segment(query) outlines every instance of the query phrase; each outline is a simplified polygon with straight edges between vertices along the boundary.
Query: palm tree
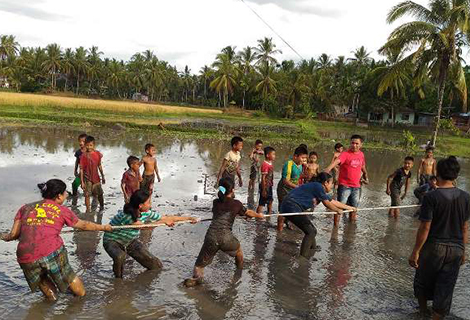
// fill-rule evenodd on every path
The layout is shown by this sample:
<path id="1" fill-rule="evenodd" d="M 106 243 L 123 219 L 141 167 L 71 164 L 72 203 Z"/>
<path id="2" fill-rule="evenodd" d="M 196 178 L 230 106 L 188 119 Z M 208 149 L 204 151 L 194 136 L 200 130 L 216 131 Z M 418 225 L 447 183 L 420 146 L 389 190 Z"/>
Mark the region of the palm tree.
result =
<path id="1" fill-rule="evenodd" d="M 261 93 L 264 99 L 262 105 L 264 111 L 265 108 L 265 102 L 269 94 L 277 94 L 276 82 L 273 78 L 274 70 L 274 66 L 267 64 L 269 63 L 264 63 L 259 67 L 259 71 L 261 75 L 261 81 L 256 85 L 255 90 Z"/>
<path id="2" fill-rule="evenodd" d="M 67 48 L 64 53 L 62 57 L 61 68 L 62 70 L 65 74 L 65 80 L 64 91 L 67 91 L 67 84 L 70 76 L 74 71 L 75 73 L 74 60 L 74 54 L 71 48 Z"/>
<path id="3" fill-rule="evenodd" d="M 213 72 L 213 71 L 209 66 L 205 65 L 200 69 L 200 77 L 202 78 L 204 91 L 203 90 L 203 95 L 205 101 L 207 98 L 207 80 L 212 76 Z"/>
<path id="4" fill-rule="evenodd" d="M 240 86 L 243 90 L 242 103 L 242 107 L 245 108 L 245 104 L 246 92 L 250 89 L 251 77 L 250 77 L 254 72 L 254 67 L 253 65 L 258 56 L 251 46 L 248 46 L 238 53 L 238 58 L 239 68 L 241 72 Z"/>
<path id="5" fill-rule="evenodd" d="M 223 93 L 223 104 L 226 109 L 229 95 L 233 93 L 238 73 L 238 69 L 233 61 L 233 56 L 226 53 L 222 53 L 217 56 L 217 60 L 213 64 L 213 66 L 216 70 L 216 78 L 210 83 L 210 87 L 216 91 L 219 95 Z"/>
<path id="6" fill-rule="evenodd" d="M 1 35 L 0 38 L 0 60 L 7 60 L 7 58 L 16 55 L 18 52 L 19 45 L 14 36 L 12 35 Z"/>
<path id="7" fill-rule="evenodd" d="M 99 76 L 102 70 L 102 63 L 101 56 L 104 53 L 98 50 L 100 49 L 96 46 L 92 46 L 88 51 L 87 61 L 89 65 L 87 74 L 90 81 L 90 88 L 93 89 L 93 82 L 96 78 L 97 79 L 99 83 Z M 99 88 L 99 84 L 98 82 L 98 86 Z"/>
<path id="8" fill-rule="evenodd" d="M 119 98 L 121 98 L 120 90 L 119 89 L 121 85 L 125 80 L 125 71 L 123 65 L 123 63 L 116 60 L 117 59 L 113 59 L 109 62 L 108 69 L 108 75 L 107 82 L 110 87 L 114 89 L 117 93 Z"/>
<path id="9" fill-rule="evenodd" d="M 62 54 L 61 49 L 59 45 L 54 43 L 55 44 L 50 44 L 46 47 L 47 57 L 43 64 L 44 70 L 51 74 L 51 86 L 52 90 L 54 90 L 56 86 L 56 82 L 57 72 L 60 70 L 61 66 L 61 58 Z"/>
<path id="10" fill-rule="evenodd" d="M 75 50 L 74 59 L 74 68 L 76 73 L 77 81 L 76 93 L 78 96 L 80 84 L 80 76 L 86 74 L 88 70 L 89 65 L 87 61 L 87 50 L 83 47 L 81 46 Z"/>
<path id="11" fill-rule="evenodd" d="M 395 125 L 395 99 L 400 98 L 405 98 L 407 88 L 411 87 L 412 61 L 409 59 L 402 59 L 400 55 L 395 53 L 388 53 L 387 61 L 386 65 L 377 67 L 370 73 L 370 77 L 377 88 L 377 94 L 380 98 L 387 92 L 389 93 L 391 102 L 389 105 L 391 109 L 392 127 Z"/>
<path id="12" fill-rule="evenodd" d="M 469 18 L 470 14 L 469 3 L 465 0 L 429 0 L 429 9 L 412 1 L 402 2 L 392 8 L 387 17 L 387 22 L 392 23 L 406 15 L 412 16 L 417 20 L 405 23 L 394 30 L 390 35 L 386 44 L 381 48 L 382 52 L 390 51 L 404 53 L 411 51 L 409 58 L 413 61 L 415 70 L 415 81 L 422 82 L 426 76 L 437 82 L 438 90 L 437 118 L 431 145 L 435 146 L 439 127 L 446 82 L 450 76 L 454 76 L 463 102 L 462 109 L 466 110 L 467 91 L 465 78 L 461 61 L 462 47 L 467 45 L 466 38 L 470 29 L 470 23 Z"/>
<path id="13" fill-rule="evenodd" d="M 254 50 L 258 53 L 258 57 L 257 64 L 271 64 L 276 65 L 277 61 L 274 57 L 275 54 L 281 54 L 282 52 L 281 50 L 275 49 L 276 45 L 273 43 L 272 38 L 268 38 L 266 36 L 263 40 L 258 40 L 258 45 Z"/>

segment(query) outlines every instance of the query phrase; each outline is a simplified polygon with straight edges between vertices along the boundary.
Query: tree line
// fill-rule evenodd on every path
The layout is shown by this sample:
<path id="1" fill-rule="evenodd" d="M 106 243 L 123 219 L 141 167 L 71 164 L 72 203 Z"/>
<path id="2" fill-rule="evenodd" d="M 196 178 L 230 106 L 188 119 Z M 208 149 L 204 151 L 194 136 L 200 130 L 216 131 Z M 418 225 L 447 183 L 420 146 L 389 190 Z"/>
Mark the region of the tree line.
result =
<path id="1" fill-rule="evenodd" d="M 299 61 L 288 60 L 278 61 L 280 52 L 271 38 L 260 39 L 254 46 L 248 46 L 239 50 L 233 46 L 224 47 L 210 65 L 204 65 L 197 73 L 185 67 L 183 71 L 160 59 L 150 50 L 136 53 L 127 61 L 104 57 L 98 47 L 61 48 L 58 44 L 50 44 L 43 48 L 21 47 L 13 35 L 1 35 L 0 40 L 0 78 L 5 78 L 16 91 L 36 92 L 63 91 L 82 95 L 115 99 L 129 99 L 136 93 L 147 95 L 150 101 L 226 107 L 233 104 L 248 109 L 265 111 L 279 116 L 307 115 L 332 112 L 335 106 L 345 106 L 358 117 L 372 110 L 389 111 L 392 115 L 404 107 L 418 111 L 438 113 L 440 118 L 444 105 L 447 112 L 466 110 L 467 90 L 466 82 L 470 75 L 470 69 L 464 65 L 464 53 L 469 44 L 469 0 L 430 0 L 428 7 L 409 1 L 402 2 L 393 7 L 388 14 L 387 22 L 391 23 L 406 15 L 416 18 L 396 28 L 379 51 L 382 57 L 378 60 L 372 58 L 370 53 L 363 45 L 346 56 L 333 57 L 325 53 L 318 57 Z"/>

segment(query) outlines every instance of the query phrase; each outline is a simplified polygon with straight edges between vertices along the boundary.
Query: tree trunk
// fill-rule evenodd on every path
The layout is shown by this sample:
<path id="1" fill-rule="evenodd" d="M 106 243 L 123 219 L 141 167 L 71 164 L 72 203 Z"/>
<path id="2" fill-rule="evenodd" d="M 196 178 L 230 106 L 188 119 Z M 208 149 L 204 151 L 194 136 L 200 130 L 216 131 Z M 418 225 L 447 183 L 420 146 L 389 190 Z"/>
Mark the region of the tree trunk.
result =
<path id="1" fill-rule="evenodd" d="M 392 102 L 391 108 L 391 112 L 392 124 L 392 128 L 394 128 L 395 124 L 395 114 L 394 105 Z"/>
<path id="2" fill-rule="evenodd" d="M 242 108 L 245 109 L 245 101 L 246 91 L 244 88 L 243 93 L 242 104 Z"/>
<path id="3" fill-rule="evenodd" d="M 442 108 L 444 93 L 445 83 L 443 80 L 440 84 L 438 94 L 438 110 L 436 122 L 432 140 L 431 144 L 434 148 L 436 145 L 437 137 L 439 129 L 441 113 L 442 113 Z"/>
<path id="4" fill-rule="evenodd" d="M 77 84 L 76 93 L 78 96 L 79 88 L 79 77 L 80 75 L 78 71 L 77 76 Z"/>
<path id="5" fill-rule="evenodd" d="M 435 127 L 431 144 L 434 148 L 436 145 L 437 137 L 439 129 L 441 113 L 442 113 L 442 107 L 444 95 L 445 86 L 445 82 L 447 77 L 447 71 L 449 64 L 449 59 L 444 59 L 444 60 L 441 66 L 440 75 L 439 87 L 438 94 L 438 112 Z"/>

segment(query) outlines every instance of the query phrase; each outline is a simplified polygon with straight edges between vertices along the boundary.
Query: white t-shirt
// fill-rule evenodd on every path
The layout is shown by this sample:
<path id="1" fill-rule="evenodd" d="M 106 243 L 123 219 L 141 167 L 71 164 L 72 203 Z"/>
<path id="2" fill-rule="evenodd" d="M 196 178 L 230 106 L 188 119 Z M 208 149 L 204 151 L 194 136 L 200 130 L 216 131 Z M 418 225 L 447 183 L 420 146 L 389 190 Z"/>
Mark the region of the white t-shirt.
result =
<path id="1" fill-rule="evenodd" d="M 236 173 L 241 159 L 241 155 L 239 151 L 235 152 L 231 150 L 226 154 L 224 158 L 227 162 L 227 165 L 226 170 L 228 174 L 232 175 Z"/>

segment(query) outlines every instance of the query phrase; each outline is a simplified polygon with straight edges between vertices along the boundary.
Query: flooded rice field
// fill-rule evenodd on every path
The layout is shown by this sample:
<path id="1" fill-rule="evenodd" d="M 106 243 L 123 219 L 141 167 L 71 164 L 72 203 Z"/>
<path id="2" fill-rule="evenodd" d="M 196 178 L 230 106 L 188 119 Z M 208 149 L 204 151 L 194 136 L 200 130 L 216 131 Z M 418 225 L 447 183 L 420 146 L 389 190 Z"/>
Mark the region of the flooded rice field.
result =
<path id="1" fill-rule="evenodd" d="M 413 217 L 414 209 L 402 210 L 399 220 L 389 219 L 386 211 L 376 211 L 359 214 L 356 225 L 343 221 L 338 229 L 333 229 L 330 216 L 313 219 L 318 231 L 317 241 L 321 248 L 313 262 L 297 258 L 302 237 L 299 231 L 286 230 L 279 235 L 274 228 L 274 221 L 258 222 L 241 219 L 235 222 L 234 231 L 241 243 L 245 258 L 245 268 L 241 274 L 236 274 L 233 260 L 221 252 L 206 270 L 206 283 L 196 288 L 184 288 L 182 283 L 191 273 L 197 255 L 202 244 L 208 223 L 178 226 L 172 229 L 164 227 L 142 232 L 141 238 L 154 254 L 162 260 L 165 268 L 159 272 L 147 271 L 131 259 L 127 263 L 123 280 L 113 279 L 112 261 L 102 247 L 102 234 L 94 232 L 77 232 L 63 235 L 73 268 L 84 281 L 87 293 L 84 299 L 62 294 L 56 303 L 46 302 L 40 293 L 31 293 L 16 260 L 16 242 L 1 243 L 0 268 L 0 313 L 3 319 L 314 319 L 417 319 L 417 304 L 413 296 L 413 270 L 408 266 L 407 259 L 412 249 L 418 223 Z M 156 146 L 162 182 L 156 184 L 156 195 L 153 200 L 153 208 L 164 214 L 182 214 L 210 218 L 212 196 L 204 193 L 204 174 L 214 177 L 229 144 L 218 141 L 165 138 L 149 134 L 129 134 L 110 131 L 90 131 L 97 139 L 97 149 L 103 153 L 103 165 L 107 182 L 104 186 L 106 208 L 102 214 L 85 214 L 84 199 L 80 196 L 74 201 L 70 198 L 67 204 L 83 219 L 106 223 L 123 205 L 120 181 L 128 155 L 142 156 L 144 143 L 153 142 Z M 54 177 L 72 183 L 76 137 L 80 132 L 55 129 L 2 128 L 0 134 L 0 231 L 7 231 L 11 227 L 16 211 L 22 204 L 40 199 L 36 184 Z M 365 152 L 371 183 L 363 189 L 361 207 L 389 205 L 390 199 L 385 193 L 385 178 L 401 165 L 404 154 L 395 152 L 369 151 L 365 142 Z M 470 268 L 468 263 L 462 267 L 454 296 L 451 319 L 470 319 Z M 244 187 L 237 191 L 237 198 L 251 206 L 258 198 L 257 189 L 253 195 L 247 192 L 250 165 L 248 156 L 252 146 L 245 143 L 242 163 Z M 276 144 L 277 155 L 275 180 L 279 180 L 282 163 L 290 157 L 295 146 Z M 462 160 L 462 171 L 458 183 L 462 189 L 470 190 L 470 162 Z M 317 150 L 323 168 L 331 161 L 333 148 Z M 416 204 L 411 191 L 403 204 Z M 416 166 L 413 170 L 413 188 L 416 183 Z M 212 185 L 215 181 L 210 177 L 208 184 Z"/>

